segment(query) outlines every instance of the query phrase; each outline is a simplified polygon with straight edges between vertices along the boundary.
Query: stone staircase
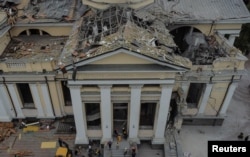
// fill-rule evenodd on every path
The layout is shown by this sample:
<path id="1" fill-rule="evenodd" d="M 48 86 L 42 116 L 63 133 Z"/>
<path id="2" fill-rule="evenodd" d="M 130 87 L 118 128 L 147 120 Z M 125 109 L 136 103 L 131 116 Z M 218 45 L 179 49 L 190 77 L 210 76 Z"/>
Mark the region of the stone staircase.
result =
<path id="1" fill-rule="evenodd" d="M 112 157 L 129 157 L 131 156 L 129 151 L 126 156 L 124 156 L 124 149 L 112 149 L 111 152 Z"/>
<path id="2" fill-rule="evenodd" d="M 243 75 L 239 83 L 238 82 L 238 86 L 235 91 L 233 97 L 236 100 L 238 100 L 250 103 L 250 85 L 249 87 L 250 83 L 250 60 L 247 60 L 245 64 L 245 68 L 246 72 L 244 73 L 247 75 Z M 250 57 L 249 55 L 248 58 Z"/>
<path id="3" fill-rule="evenodd" d="M 178 135 L 174 129 L 167 129 L 166 132 L 166 141 L 164 145 L 164 152 L 166 157 L 183 157 L 183 153 L 181 148 L 180 141 L 178 137 Z"/>
<path id="4" fill-rule="evenodd" d="M 246 75 L 248 76 L 243 76 L 241 80 L 238 85 L 238 86 L 235 91 L 233 97 L 236 100 L 240 100 L 245 102 L 249 102 L 250 104 L 250 89 L 247 85 L 246 87 L 246 84 L 250 85 L 250 76 Z"/>
<path id="5" fill-rule="evenodd" d="M 120 143 L 119 141 L 119 147 L 117 147 L 117 143 L 115 139 L 112 144 L 111 150 L 110 151 L 108 147 L 104 148 L 104 157 L 131 157 L 131 150 L 130 152 L 131 144 L 130 145 L 129 141 L 123 139 Z M 128 152 L 126 156 L 124 156 L 124 151 L 126 147 L 128 150 Z M 138 154 L 135 156 L 138 157 Z"/>

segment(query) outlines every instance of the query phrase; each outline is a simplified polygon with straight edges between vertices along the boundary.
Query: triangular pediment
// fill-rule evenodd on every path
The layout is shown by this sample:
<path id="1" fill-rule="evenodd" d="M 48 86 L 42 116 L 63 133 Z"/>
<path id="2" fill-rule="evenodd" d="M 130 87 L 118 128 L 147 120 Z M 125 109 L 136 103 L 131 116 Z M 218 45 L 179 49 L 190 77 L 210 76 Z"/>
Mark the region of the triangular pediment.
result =
<path id="1" fill-rule="evenodd" d="M 183 67 L 178 65 L 168 63 L 145 55 L 137 52 L 132 52 L 128 50 L 122 48 L 115 51 L 104 53 L 100 55 L 98 55 L 94 57 L 79 61 L 79 62 L 66 66 L 66 69 L 69 71 L 73 70 L 73 67 L 76 66 L 78 70 L 76 71 L 99 71 L 97 70 L 106 71 L 104 70 L 111 71 L 117 71 L 122 70 L 127 71 L 129 70 L 134 71 L 138 70 L 139 71 L 151 70 L 170 71 L 187 71 L 188 68 Z"/>
<path id="2" fill-rule="evenodd" d="M 140 57 L 134 56 L 126 53 L 120 52 L 122 53 L 118 53 L 108 57 L 95 61 L 89 64 L 153 64 L 153 62 Z"/>

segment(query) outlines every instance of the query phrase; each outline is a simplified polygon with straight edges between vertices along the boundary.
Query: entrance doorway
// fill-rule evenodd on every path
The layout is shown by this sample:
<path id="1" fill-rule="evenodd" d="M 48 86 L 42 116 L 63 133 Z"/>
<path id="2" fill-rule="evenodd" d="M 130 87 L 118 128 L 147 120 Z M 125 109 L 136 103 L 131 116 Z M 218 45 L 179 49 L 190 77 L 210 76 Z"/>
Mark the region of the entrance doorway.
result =
<path id="1" fill-rule="evenodd" d="M 113 127 L 114 131 L 116 129 L 120 135 L 121 133 L 122 135 L 122 128 L 126 128 L 124 129 L 127 130 L 127 125 L 128 109 L 128 103 L 113 103 Z"/>

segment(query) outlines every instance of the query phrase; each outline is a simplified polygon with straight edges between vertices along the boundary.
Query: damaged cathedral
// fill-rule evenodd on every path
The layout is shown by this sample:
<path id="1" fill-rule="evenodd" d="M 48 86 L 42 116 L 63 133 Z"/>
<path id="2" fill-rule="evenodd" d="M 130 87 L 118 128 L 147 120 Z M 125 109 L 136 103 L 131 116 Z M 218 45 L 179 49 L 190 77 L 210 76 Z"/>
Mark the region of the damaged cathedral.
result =
<path id="1" fill-rule="evenodd" d="M 35 118 L 40 119 L 53 119 L 68 116 L 73 116 L 76 129 L 75 144 L 88 144 L 90 139 L 98 139 L 102 143 L 111 139 L 114 129 L 126 128 L 128 135 L 128 139 L 139 144 L 141 140 L 148 140 L 153 144 L 163 144 L 165 140 L 165 134 L 168 129 L 181 130 L 182 125 L 222 125 L 228 106 L 238 82 L 245 73 L 244 64 L 247 59 L 238 49 L 233 46 L 235 38 L 239 36 L 242 24 L 250 22 L 250 15 L 243 1 L 239 0 L 129 0 L 14 0 L 0 0 L 0 121 L 11 121 L 15 119 Z"/>

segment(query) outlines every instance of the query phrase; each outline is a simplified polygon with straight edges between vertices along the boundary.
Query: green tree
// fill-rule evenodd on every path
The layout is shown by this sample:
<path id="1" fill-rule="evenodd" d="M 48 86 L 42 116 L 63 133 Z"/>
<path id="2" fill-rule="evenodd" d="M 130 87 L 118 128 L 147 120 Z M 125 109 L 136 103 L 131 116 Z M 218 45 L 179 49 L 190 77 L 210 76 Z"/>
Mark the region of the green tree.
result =
<path id="1" fill-rule="evenodd" d="M 242 27 L 242 31 L 241 29 L 240 36 L 237 38 L 236 39 L 234 45 L 238 48 L 244 53 L 247 55 L 249 53 L 250 49 L 250 23 L 246 23 L 248 24 L 243 24 Z M 250 3 L 249 4 L 248 2 L 247 7 L 250 12 Z"/>

